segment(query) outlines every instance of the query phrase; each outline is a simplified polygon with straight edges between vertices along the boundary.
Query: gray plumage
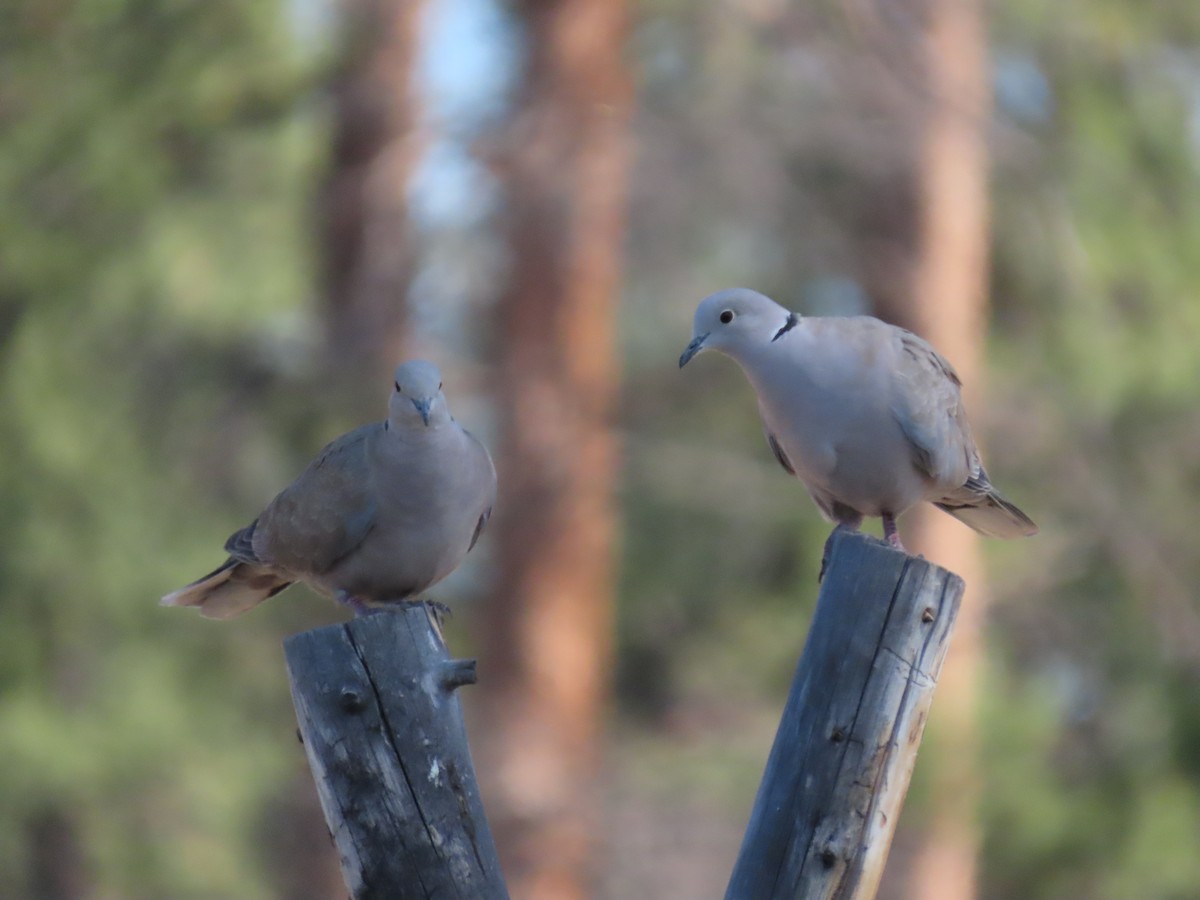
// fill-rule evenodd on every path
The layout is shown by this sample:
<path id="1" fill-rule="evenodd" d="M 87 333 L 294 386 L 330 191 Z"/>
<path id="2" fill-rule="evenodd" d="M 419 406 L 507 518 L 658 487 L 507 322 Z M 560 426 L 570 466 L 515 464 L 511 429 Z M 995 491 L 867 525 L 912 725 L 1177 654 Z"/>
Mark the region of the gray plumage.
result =
<path id="1" fill-rule="evenodd" d="M 960 380 L 949 363 L 919 336 L 871 317 L 800 317 L 750 289 L 732 289 L 707 296 L 696 310 L 692 340 L 679 360 L 681 367 L 702 350 L 716 350 L 737 362 L 755 389 L 768 443 L 782 466 L 801 480 L 826 519 L 856 529 L 864 517 L 882 517 L 887 540 L 900 547 L 894 519 L 920 501 L 930 501 L 985 536 L 1008 538 L 1035 534 L 1037 525 L 996 491 L 983 467 L 963 409 Z"/>
<path id="2" fill-rule="evenodd" d="M 360 427 L 332 441 L 291 485 L 284 489 L 253 523 L 233 534 L 224 547 L 230 558 L 209 575 L 161 599 L 164 606 L 196 606 L 206 618 L 227 618 L 240 614 L 299 580 L 363 613 L 369 606 L 409 599 L 450 574 L 474 545 L 487 522 L 496 496 L 496 474 L 486 448 L 450 416 L 437 367 L 425 361 L 411 361 L 397 368 L 387 419 Z"/>

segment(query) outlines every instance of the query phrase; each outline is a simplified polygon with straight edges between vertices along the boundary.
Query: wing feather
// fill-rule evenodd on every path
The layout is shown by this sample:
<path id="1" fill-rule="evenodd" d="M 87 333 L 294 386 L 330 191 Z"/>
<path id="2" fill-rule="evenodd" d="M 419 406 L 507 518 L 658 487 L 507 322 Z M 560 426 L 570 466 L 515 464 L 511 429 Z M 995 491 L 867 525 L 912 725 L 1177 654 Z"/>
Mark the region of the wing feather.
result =
<path id="1" fill-rule="evenodd" d="M 298 478 L 276 497 L 252 527 L 251 542 L 256 558 L 289 572 L 322 575 L 361 544 L 375 524 L 377 505 L 370 475 L 369 444 L 375 432 L 382 430 L 382 423 L 374 423 L 354 430 L 327 445 Z"/>
<path id="2" fill-rule="evenodd" d="M 970 432 L 961 395 L 961 381 L 950 363 L 919 336 L 898 328 L 900 344 L 896 370 L 897 379 L 890 406 L 892 413 L 912 447 L 913 461 L 916 468 L 938 484 L 960 485 L 980 471 L 979 455 Z"/>

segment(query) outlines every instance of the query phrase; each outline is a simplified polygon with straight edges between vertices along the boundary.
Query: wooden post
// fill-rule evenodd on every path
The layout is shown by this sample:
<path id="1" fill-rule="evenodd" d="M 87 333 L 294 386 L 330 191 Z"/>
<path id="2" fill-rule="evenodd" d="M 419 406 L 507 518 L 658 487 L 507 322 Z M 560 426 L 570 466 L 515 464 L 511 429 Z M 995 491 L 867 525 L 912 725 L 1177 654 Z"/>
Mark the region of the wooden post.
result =
<path id="1" fill-rule="evenodd" d="M 960 577 L 920 559 L 907 556 L 866 535 L 838 531 L 833 537 L 830 559 L 811 626 L 726 895 L 726 900 L 818 899 L 871 900 L 878 887 L 964 587 Z"/>
<path id="2" fill-rule="evenodd" d="M 300 730 L 327 823 L 338 849 L 344 878 L 354 900 L 426 900 L 433 897 L 471 900 L 508 897 L 479 795 L 455 688 L 475 682 L 475 661 L 451 659 L 424 605 L 414 605 L 295 635 L 285 641 L 285 652 Z"/>

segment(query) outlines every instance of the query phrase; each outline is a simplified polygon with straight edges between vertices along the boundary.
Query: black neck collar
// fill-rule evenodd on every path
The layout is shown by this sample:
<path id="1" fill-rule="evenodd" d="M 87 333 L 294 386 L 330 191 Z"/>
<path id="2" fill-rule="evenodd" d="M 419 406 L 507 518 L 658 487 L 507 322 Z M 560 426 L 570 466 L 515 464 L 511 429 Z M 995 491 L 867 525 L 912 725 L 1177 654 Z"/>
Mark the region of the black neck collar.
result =
<path id="1" fill-rule="evenodd" d="M 794 313 L 789 312 L 788 317 L 785 323 L 776 333 L 771 340 L 775 342 L 785 334 L 797 325 L 799 321 L 799 317 Z"/>

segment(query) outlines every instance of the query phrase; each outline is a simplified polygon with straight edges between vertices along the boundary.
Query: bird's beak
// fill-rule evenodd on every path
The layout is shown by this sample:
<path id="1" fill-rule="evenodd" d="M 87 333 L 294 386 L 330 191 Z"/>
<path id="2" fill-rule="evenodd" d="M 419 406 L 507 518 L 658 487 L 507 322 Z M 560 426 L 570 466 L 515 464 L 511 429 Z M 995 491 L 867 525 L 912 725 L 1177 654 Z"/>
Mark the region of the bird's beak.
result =
<path id="1" fill-rule="evenodd" d="M 688 344 L 679 360 L 679 367 L 682 368 L 704 347 L 704 343 L 710 334 L 707 333 L 696 337 Z"/>
<path id="2" fill-rule="evenodd" d="M 415 399 L 411 401 L 417 410 L 426 426 L 429 426 L 432 400 L 428 399 Z"/>

